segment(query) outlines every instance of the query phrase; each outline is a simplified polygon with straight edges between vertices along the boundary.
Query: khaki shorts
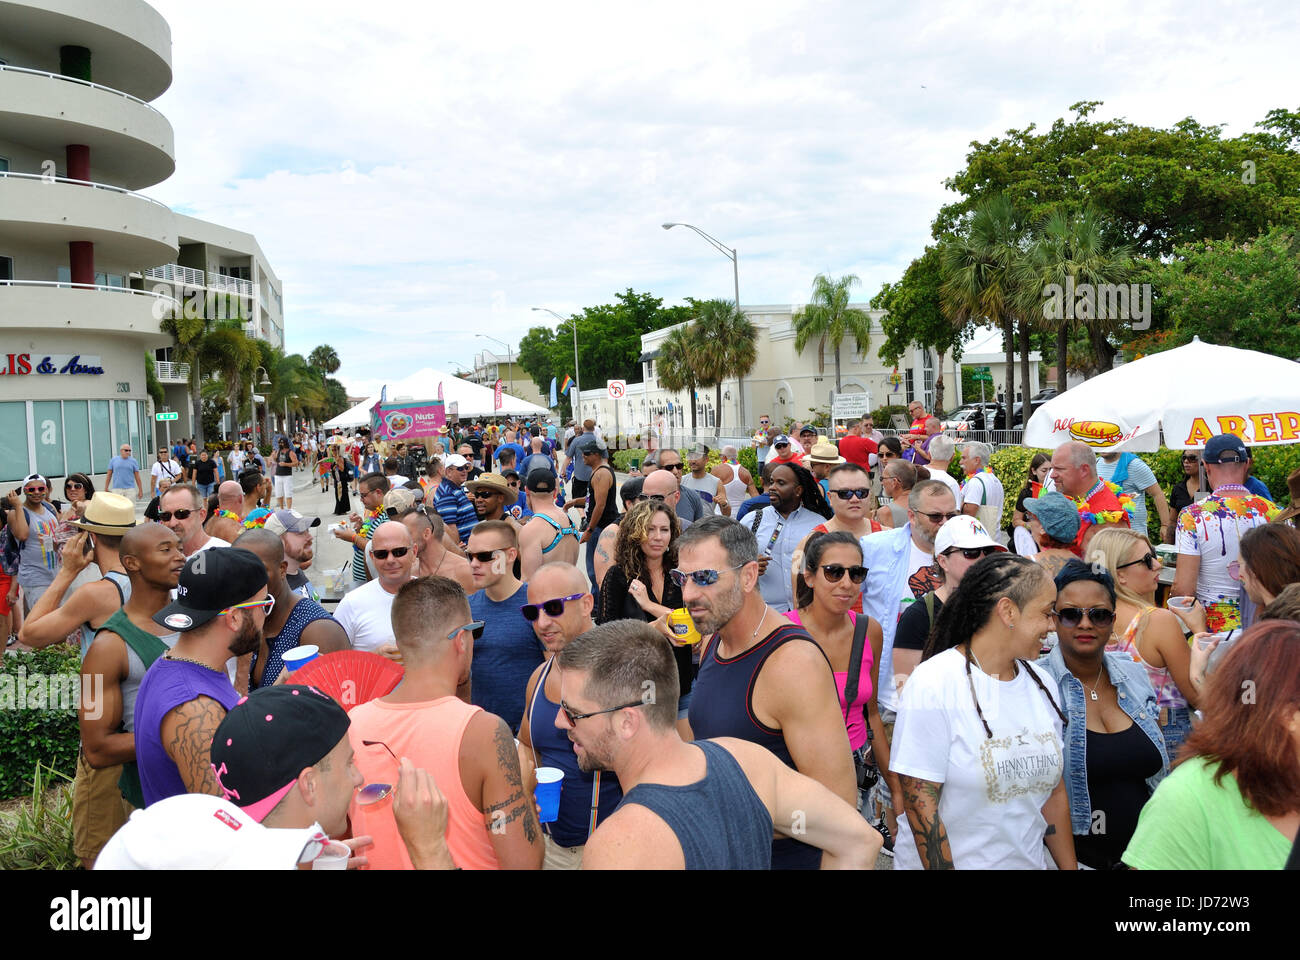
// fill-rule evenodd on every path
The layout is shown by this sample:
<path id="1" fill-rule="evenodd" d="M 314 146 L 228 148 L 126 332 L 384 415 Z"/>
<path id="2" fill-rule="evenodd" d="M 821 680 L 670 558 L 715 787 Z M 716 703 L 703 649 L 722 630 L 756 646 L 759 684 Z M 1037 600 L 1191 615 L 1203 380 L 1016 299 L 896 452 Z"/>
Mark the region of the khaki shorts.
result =
<path id="1" fill-rule="evenodd" d="M 581 866 L 584 846 L 565 848 L 556 843 L 549 834 L 544 834 L 545 852 L 543 870 L 578 870 Z"/>
<path id="2" fill-rule="evenodd" d="M 107 842 L 126 822 L 131 807 L 123 798 L 117 784 L 123 770 L 121 764 L 98 770 L 90 767 L 82 750 L 79 756 L 73 786 L 73 822 L 74 852 L 80 860 L 93 861 Z"/>

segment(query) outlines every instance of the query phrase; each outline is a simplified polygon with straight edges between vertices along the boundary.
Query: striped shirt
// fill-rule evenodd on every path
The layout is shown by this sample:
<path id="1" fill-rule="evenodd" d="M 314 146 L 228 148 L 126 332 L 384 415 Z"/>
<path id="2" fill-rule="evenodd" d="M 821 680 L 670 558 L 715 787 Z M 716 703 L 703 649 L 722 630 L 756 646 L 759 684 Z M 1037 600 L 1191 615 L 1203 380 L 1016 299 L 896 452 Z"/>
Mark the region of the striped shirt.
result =
<path id="1" fill-rule="evenodd" d="M 434 507 L 445 524 L 456 526 L 461 544 L 466 543 L 472 529 L 478 523 L 478 514 L 462 488 L 443 478 L 435 494 Z"/>

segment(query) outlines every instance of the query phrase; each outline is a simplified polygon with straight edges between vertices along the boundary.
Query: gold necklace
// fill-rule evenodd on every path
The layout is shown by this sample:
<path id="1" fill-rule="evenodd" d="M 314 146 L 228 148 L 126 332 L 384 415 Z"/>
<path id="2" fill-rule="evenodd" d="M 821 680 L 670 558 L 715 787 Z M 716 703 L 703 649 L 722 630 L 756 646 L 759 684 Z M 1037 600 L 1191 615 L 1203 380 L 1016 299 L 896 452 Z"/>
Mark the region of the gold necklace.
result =
<path id="1" fill-rule="evenodd" d="M 218 673 L 224 672 L 218 668 L 214 668 L 207 664 L 195 659 L 173 655 L 171 651 L 167 651 L 164 655 L 165 659 L 175 661 L 184 662 L 200 666 Z"/>

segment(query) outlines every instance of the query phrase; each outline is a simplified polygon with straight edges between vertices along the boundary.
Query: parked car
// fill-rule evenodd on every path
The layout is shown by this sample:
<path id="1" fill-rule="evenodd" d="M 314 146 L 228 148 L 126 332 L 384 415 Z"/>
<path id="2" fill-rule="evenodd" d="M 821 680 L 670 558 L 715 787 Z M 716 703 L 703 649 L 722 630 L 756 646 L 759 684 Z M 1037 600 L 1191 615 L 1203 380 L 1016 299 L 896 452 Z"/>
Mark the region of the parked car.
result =
<path id="1" fill-rule="evenodd" d="M 1055 387 L 1044 387 L 1030 399 L 1031 405 L 1036 408 L 1059 394 Z M 1013 411 L 1013 421 L 1015 426 L 1019 427 L 1023 426 L 1023 404 L 1020 400 L 1014 404 Z"/>
<path id="2" fill-rule="evenodd" d="M 1006 413 L 1003 405 L 993 401 L 965 404 L 953 411 L 946 420 L 942 422 L 945 429 L 954 429 L 960 432 L 971 430 L 1005 430 Z"/>

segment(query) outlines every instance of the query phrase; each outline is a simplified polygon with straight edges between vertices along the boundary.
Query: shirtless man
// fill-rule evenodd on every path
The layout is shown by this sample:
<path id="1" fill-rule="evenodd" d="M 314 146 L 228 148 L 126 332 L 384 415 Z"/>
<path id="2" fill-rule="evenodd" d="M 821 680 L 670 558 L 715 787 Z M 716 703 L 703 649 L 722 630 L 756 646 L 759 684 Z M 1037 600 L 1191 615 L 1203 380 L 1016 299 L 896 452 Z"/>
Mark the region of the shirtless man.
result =
<path id="1" fill-rule="evenodd" d="M 559 481 L 555 474 L 545 469 L 534 469 L 526 478 L 525 486 L 529 509 L 533 514 L 520 533 L 520 552 L 523 580 L 529 582 L 533 573 L 544 563 L 556 561 L 576 565 L 579 551 L 578 542 L 579 532 L 567 513 L 555 504 Z"/>
<path id="2" fill-rule="evenodd" d="M 218 512 L 208 519 L 204 529 L 209 535 L 230 543 L 243 532 L 242 522 L 243 516 L 244 496 L 239 480 L 225 480 L 218 486 Z"/>
<path id="3" fill-rule="evenodd" d="M 472 573 L 468 559 L 448 548 L 445 536 L 445 525 L 439 515 L 431 509 L 413 511 L 400 520 L 409 529 L 419 562 L 416 577 L 444 576 L 456 581 L 468 594 L 475 590 Z"/>

